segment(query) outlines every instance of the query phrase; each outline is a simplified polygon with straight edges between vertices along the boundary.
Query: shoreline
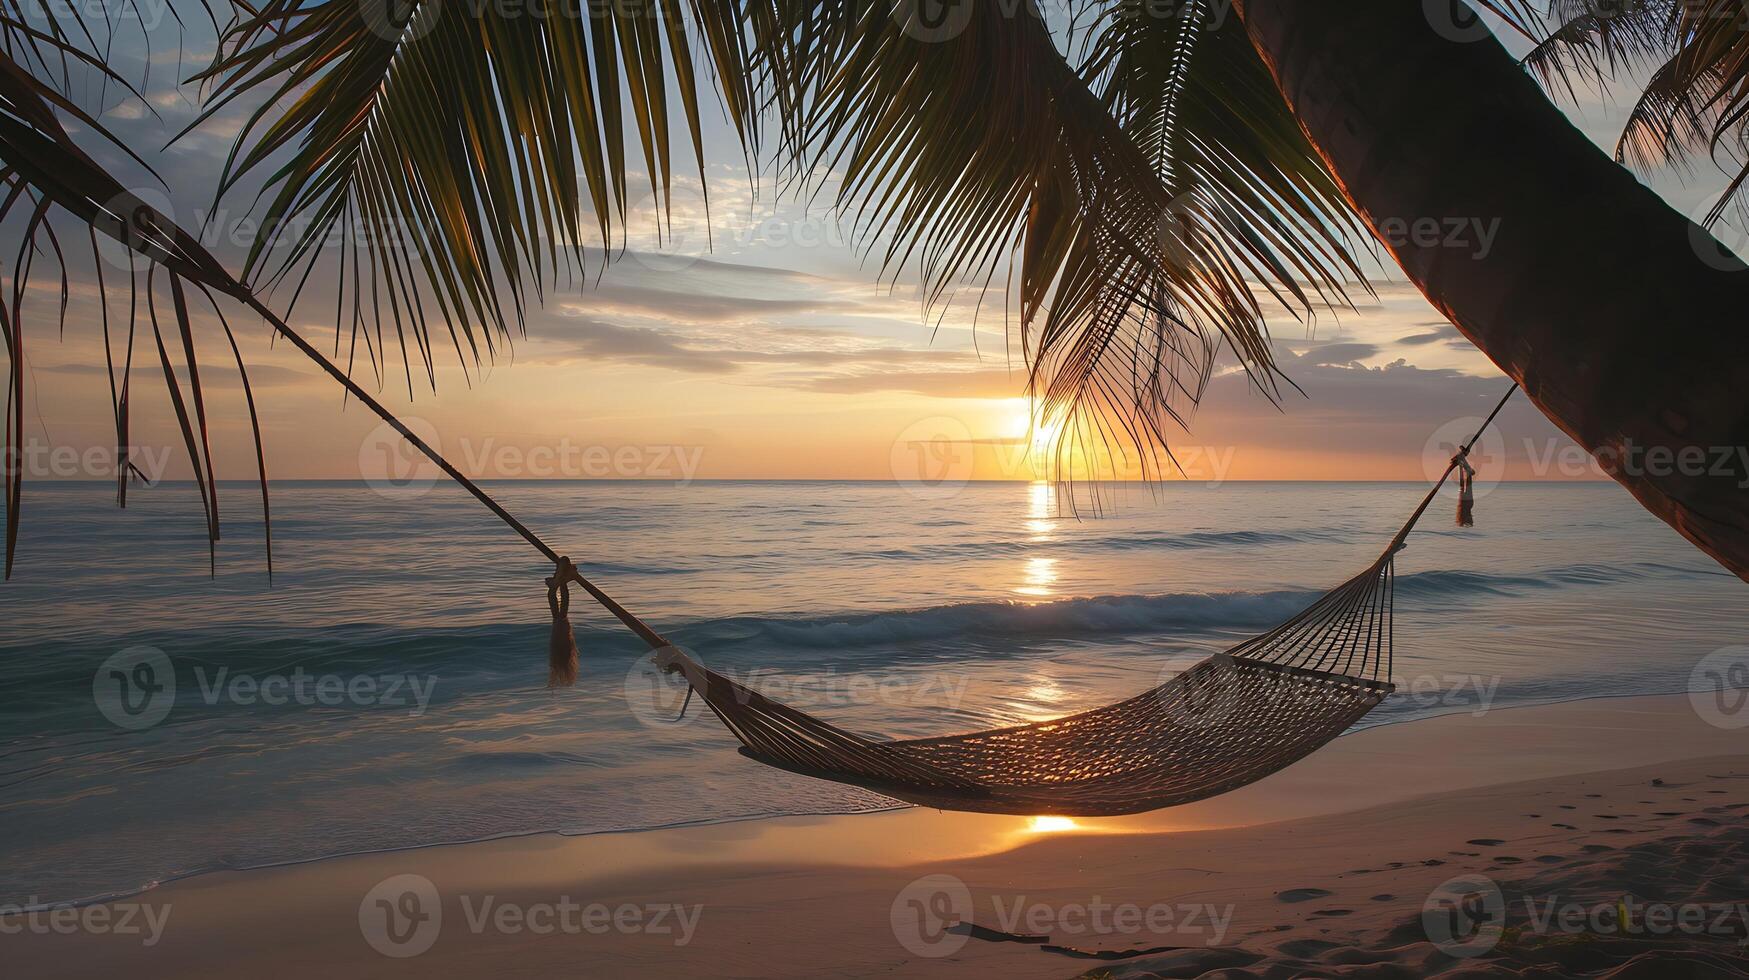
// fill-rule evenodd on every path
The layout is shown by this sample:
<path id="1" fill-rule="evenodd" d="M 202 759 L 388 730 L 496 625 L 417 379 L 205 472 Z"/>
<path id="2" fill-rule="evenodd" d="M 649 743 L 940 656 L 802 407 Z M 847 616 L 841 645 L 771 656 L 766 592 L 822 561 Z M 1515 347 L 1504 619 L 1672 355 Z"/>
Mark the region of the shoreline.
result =
<path id="1" fill-rule="evenodd" d="M 462 848 L 549 837 L 569 841 L 697 831 L 714 827 L 789 821 L 811 824 L 818 821 L 853 821 L 910 811 L 941 812 L 895 800 L 891 806 L 857 810 L 834 810 L 712 818 L 645 827 L 571 832 L 548 829 L 505 833 L 480 837 L 341 852 L 240 867 L 210 867 L 174 874 L 132 889 L 64 901 L 23 905 L 22 913 L 89 907 L 128 900 L 165 888 L 215 875 L 242 874 L 312 866 L 358 858 Z M 1532 701 L 1487 708 L 1482 715 L 1626 699 L 1651 698 L 1687 698 L 1687 692 L 1596 694 L 1573 698 Z M 1345 732 L 1325 748 L 1330 749 L 1346 739 L 1369 732 L 1459 717 L 1479 717 L 1474 707 L 1458 706 L 1442 713 L 1380 721 Z M 1140 820 L 1187 807 L 1183 806 L 1148 814 L 1088 821 L 1102 823 L 1112 820 Z M 1206 830 L 1259 825 L 1254 823 L 1229 823 L 1197 827 Z M 1148 830 L 1117 830 L 1113 832 L 1144 833 Z M 1024 821 L 1031 818 L 991 818 Z M 1022 839 L 1012 846 L 1025 846 Z"/>
<path id="2" fill-rule="evenodd" d="M 1231 893 L 1247 916 L 1264 920 L 1281 911 L 1268 892 L 1296 888 L 1378 859 L 1359 852 L 1414 840 L 1402 827 L 1434 818 L 1469 830 L 1441 829 L 1456 845 L 1481 837 L 1509 839 L 1538 794 L 1610 787 L 1606 805 L 1632 806 L 1631 788 L 1663 776 L 1719 780 L 1749 806 L 1749 731 L 1720 729 L 1700 719 L 1686 695 L 1608 697 L 1415 720 L 1356 731 L 1288 770 L 1223 797 L 1136 817 L 1050 821 L 905 808 L 847 815 L 778 817 L 575 836 L 545 833 L 336 857 L 254 870 L 207 872 L 85 908 L 162 907 L 168 919 L 162 942 L 145 949 L 121 936 L 15 934 L 4 938 L 21 965 L 63 962 L 163 976 L 221 976 L 264 951 L 311 969 L 347 976 L 399 971 L 473 976 L 508 956 L 530 971 L 552 967 L 585 946 L 599 974 L 632 974 L 683 964 L 706 970 L 728 957 L 731 975 L 808 973 L 826 962 L 933 972 L 972 960 L 997 962 L 1021 976 L 1071 976 L 1075 962 L 1013 942 L 972 942 L 943 959 L 919 958 L 897 941 L 888 918 L 899 894 L 928 874 L 948 874 L 972 890 L 1071 896 L 1066 905 L 1133 895 L 1201 893 L 1210 877 L 1238 876 L 1252 883 Z M 572 936 L 479 934 L 467 899 L 539 909 L 574 897 L 698 908 L 696 942 L 665 945 L 642 933 Z M 410 876 L 431 885 L 452 905 L 439 956 L 400 958 L 378 954 L 360 934 L 373 889 Z M 1294 845 L 1274 866 L 1268 852 L 1285 840 Z M 1067 944 L 1112 949 L 1113 936 Z M 1115 946 L 1146 947 L 1160 944 L 1117 936 Z M 1418 909 L 1424 894 L 1393 889 Z M 1577 833 L 1592 842 L 1617 827 Z"/>

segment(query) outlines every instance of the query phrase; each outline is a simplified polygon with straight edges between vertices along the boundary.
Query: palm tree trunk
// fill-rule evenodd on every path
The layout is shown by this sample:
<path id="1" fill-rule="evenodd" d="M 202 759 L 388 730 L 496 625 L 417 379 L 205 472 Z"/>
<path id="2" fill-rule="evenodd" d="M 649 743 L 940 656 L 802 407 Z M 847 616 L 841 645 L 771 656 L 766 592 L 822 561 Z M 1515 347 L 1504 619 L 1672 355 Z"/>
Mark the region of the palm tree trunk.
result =
<path id="1" fill-rule="evenodd" d="M 1250 36 L 1309 136 L 1373 231 L 1428 300 L 1524 389 L 1540 410 L 1585 448 L 1647 508 L 1739 576 L 1749 581 L 1749 273 L 1711 237 L 1665 203 L 1570 124 L 1491 35 L 1477 39 L 1433 22 L 1446 5 L 1404 0 L 1237 0 Z M 1448 221 L 1498 221 L 1496 238 L 1484 250 L 1472 230 L 1465 245 L 1447 241 Z"/>

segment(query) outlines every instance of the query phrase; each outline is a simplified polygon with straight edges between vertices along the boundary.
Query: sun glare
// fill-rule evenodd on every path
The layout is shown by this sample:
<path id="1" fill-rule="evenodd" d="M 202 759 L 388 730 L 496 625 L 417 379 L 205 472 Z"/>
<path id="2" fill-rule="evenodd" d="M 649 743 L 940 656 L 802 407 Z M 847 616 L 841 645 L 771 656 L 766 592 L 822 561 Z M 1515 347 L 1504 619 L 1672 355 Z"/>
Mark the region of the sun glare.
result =
<path id="1" fill-rule="evenodd" d="M 1062 427 L 1062 419 L 1047 419 L 1033 415 L 1033 404 L 1025 399 L 1016 399 L 1014 407 L 1003 424 L 1004 436 L 1024 445 L 1028 451 L 1029 455 L 1038 459 L 1048 458 L 1056 438 Z"/>
<path id="2" fill-rule="evenodd" d="M 1079 825 L 1071 818 L 1059 816 L 1034 816 L 1027 829 L 1032 833 L 1050 833 L 1071 831 L 1080 829 Z"/>

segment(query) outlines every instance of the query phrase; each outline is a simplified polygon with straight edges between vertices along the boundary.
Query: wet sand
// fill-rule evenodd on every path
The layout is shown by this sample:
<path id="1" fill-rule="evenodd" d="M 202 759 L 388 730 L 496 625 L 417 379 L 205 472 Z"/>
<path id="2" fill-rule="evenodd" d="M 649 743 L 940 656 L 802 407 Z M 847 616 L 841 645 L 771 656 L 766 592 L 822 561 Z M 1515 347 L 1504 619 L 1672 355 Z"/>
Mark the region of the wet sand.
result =
<path id="1" fill-rule="evenodd" d="M 1291 769 L 1221 799 L 1132 818 L 1070 821 L 952 814 L 916 809 L 847 817 L 789 818 L 577 838 L 547 835 L 347 857 L 296 866 L 204 875 L 97 906 L 0 918 L 0 949 L 17 975 L 186 977 L 519 976 L 967 976 L 1070 977 L 1094 970 L 1121 976 L 1729 976 L 1745 969 L 1744 922 L 1749 913 L 1749 731 L 1709 724 L 1683 695 L 1595 700 L 1432 719 L 1351 734 Z M 1117 959 L 1087 958 L 1172 946 L 1171 950 Z"/>

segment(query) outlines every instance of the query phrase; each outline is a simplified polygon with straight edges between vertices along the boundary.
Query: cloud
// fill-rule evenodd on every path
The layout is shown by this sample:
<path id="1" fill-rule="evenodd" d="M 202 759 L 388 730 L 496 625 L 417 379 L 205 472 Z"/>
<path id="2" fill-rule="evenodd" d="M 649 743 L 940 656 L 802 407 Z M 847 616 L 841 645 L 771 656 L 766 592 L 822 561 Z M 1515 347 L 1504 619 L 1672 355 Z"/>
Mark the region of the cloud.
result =
<path id="1" fill-rule="evenodd" d="M 1349 342 L 1328 344 L 1309 350 L 1299 358 L 1299 363 L 1310 365 L 1337 365 L 1358 363 L 1379 353 L 1379 348 L 1374 344 Z"/>
<path id="2" fill-rule="evenodd" d="M 792 372 L 769 381 L 775 387 L 803 387 L 827 392 L 840 382 L 851 391 L 859 378 L 906 377 L 901 374 L 844 374 L 840 372 L 919 365 L 942 365 L 971 360 L 969 356 L 955 351 L 893 347 L 841 330 L 749 327 L 726 335 L 713 331 L 619 325 L 573 313 L 531 324 L 531 336 L 538 346 L 525 352 L 522 362 L 570 364 L 578 361 L 627 363 L 693 373 L 734 374 L 756 367 L 802 367 L 821 372 L 798 380 Z M 729 343 L 734 338 L 746 343 Z"/>
<path id="3" fill-rule="evenodd" d="M 1440 340 L 1463 339 L 1456 327 L 1448 323 L 1429 324 L 1433 329 L 1427 332 L 1398 338 L 1395 342 L 1402 345 L 1415 346 L 1424 345 Z"/>
<path id="4" fill-rule="evenodd" d="M 726 352 L 695 348 L 679 342 L 662 330 L 619 326 L 582 317 L 567 317 L 564 335 L 555 342 L 568 347 L 571 356 L 604 361 L 617 361 L 692 373 L 727 374 L 740 370 L 740 365 Z"/>
<path id="5" fill-rule="evenodd" d="M 969 371 L 944 371 L 846 375 L 812 379 L 802 386 L 812 391 L 845 394 L 857 394 L 877 392 L 899 392 L 939 398 L 982 398 L 991 399 L 1015 397 L 1024 393 L 1025 373 L 1002 370 L 973 370 Z"/>

